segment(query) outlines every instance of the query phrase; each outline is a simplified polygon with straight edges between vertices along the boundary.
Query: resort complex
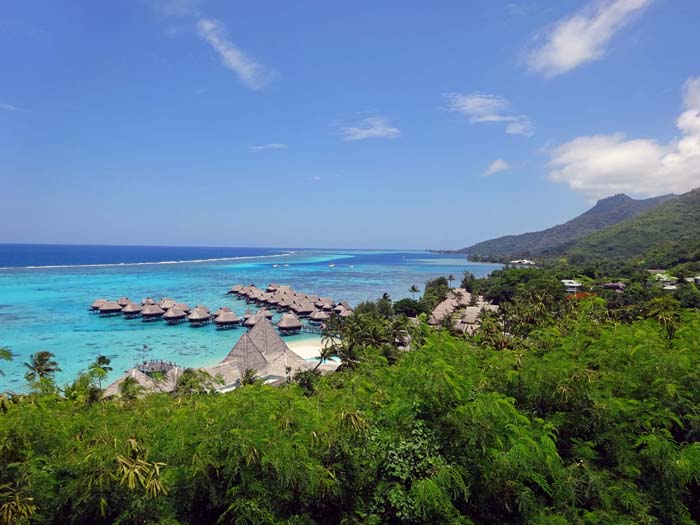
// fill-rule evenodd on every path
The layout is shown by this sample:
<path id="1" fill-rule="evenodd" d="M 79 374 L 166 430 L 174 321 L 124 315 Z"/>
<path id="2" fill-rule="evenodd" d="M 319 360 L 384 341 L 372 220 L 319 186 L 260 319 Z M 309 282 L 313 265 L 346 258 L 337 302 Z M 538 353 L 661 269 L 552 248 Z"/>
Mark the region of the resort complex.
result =
<path id="1" fill-rule="evenodd" d="M 220 363 L 195 370 L 205 372 L 212 378 L 211 391 L 227 392 L 240 386 L 247 373 L 254 379 L 272 385 L 288 382 L 301 371 L 314 370 L 323 373 L 333 370 L 338 366 L 334 361 L 306 360 L 291 351 L 267 318 L 262 315 L 253 327 L 241 337 L 224 359 Z M 170 362 L 156 361 L 137 364 L 105 389 L 105 396 L 119 396 L 121 385 L 129 378 L 139 384 L 145 392 L 172 392 L 185 370 Z"/>

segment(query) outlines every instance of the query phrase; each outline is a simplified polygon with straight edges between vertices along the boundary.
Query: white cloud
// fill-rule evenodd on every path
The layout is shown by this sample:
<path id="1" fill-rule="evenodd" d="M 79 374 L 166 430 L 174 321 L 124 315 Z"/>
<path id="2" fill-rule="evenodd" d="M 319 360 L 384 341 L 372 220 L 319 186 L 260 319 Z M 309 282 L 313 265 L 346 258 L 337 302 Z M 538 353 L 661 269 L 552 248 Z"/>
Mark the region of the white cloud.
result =
<path id="1" fill-rule="evenodd" d="M 313 176 L 311 179 L 311 180 L 316 181 L 320 181 L 323 179 L 319 176 Z"/>
<path id="2" fill-rule="evenodd" d="M 208 18 L 200 18 L 197 23 L 197 29 L 199 36 L 207 42 L 218 54 L 223 65 L 236 73 L 241 81 L 252 89 L 260 89 L 271 78 L 271 72 L 251 59 L 231 41 L 227 37 L 224 27 L 219 21 Z"/>
<path id="3" fill-rule="evenodd" d="M 490 176 L 500 172 L 508 170 L 511 168 L 510 164 L 506 161 L 502 159 L 496 159 L 490 164 L 483 174 L 485 176 Z"/>
<path id="4" fill-rule="evenodd" d="M 683 111 L 675 122 L 682 135 L 668 144 L 662 144 L 653 139 L 627 139 L 623 133 L 579 137 L 553 149 L 549 163 L 551 169 L 550 178 L 555 181 L 567 183 L 572 190 L 579 192 L 592 200 L 616 193 L 624 192 L 640 196 L 652 196 L 672 192 L 681 193 L 700 186 L 700 77 L 686 80 L 683 90 Z"/>
<path id="5" fill-rule="evenodd" d="M 605 52 L 605 47 L 615 34 L 642 12 L 653 0 L 595 0 L 586 7 L 572 16 L 559 21 L 544 35 L 545 43 L 528 53 L 527 64 L 531 70 L 542 73 L 547 77 L 553 77 L 571 70 L 585 63 L 601 58 Z"/>
<path id="6" fill-rule="evenodd" d="M 447 93 L 443 95 L 448 101 L 447 110 L 459 113 L 469 118 L 470 123 L 485 123 L 490 122 L 505 123 L 505 133 L 517 135 L 530 136 L 534 135 L 534 127 L 528 115 L 517 115 L 512 112 L 510 102 L 503 97 L 491 94 L 477 93 Z"/>
<path id="7" fill-rule="evenodd" d="M 267 144 L 249 146 L 249 150 L 253 152 L 259 152 L 264 151 L 275 150 L 286 149 L 288 145 L 281 143 L 271 143 Z"/>
<path id="8" fill-rule="evenodd" d="M 400 130 L 390 124 L 390 121 L 384 117 L 376 116 L 365 118 L 351 126 L 340 127 L 339 131 L 344 141 L 356 141 L 374 138 L 397 138 L 400 134 Z"/>
<path id="9" fill-rule="evenodd" d="M 10 104 L 4 103 L 0 103 L 0 110 L 11 112 L 26 112 L 27 110 L 18 107 Z"/>

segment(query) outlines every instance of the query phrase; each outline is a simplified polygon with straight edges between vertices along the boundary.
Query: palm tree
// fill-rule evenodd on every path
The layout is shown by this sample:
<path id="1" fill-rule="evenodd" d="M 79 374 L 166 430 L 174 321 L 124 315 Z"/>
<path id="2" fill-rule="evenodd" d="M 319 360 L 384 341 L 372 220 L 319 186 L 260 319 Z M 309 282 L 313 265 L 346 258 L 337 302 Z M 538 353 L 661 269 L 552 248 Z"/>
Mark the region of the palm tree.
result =
<path id="1" fill-rule="evenodd" d="M 336 355 L 336 350 L 334 346 L 328 345 L 324 345 L 320 350 L 318 359 L 319 361 L 313 370 L 315 372 L 322 363 L 324 363 L 332 357 Z"/>
<path id="2" fill-rule="evenodd" d="M 241 380 L 241 386 L 254 385 L 256 382 L 256 377 L 257 371 L 251 368 L 247 368 L 244 372 L 243 376 Z"/>
<path id="3" fill-rule="evenodd" d="M 0 347 L 0 360 L 10 361 L 13 357 L 12 352 L 6 347 Z M 4 373 L 0 368 L 0 376 L 4 376 Z"/>
<path id="4" fill-rule="evenodd" d="M 417 293 L 420 291 L 416 284 L 412 284 L 410 288 L 409 287 L 409 291 L 412 295 L 412 297 L 415 301 L 415 293 Z"/>
<path id="5" fill-rule="evenodd" d="M 112 371 L 112 367 L 108 365 L 110 365 L 111 359 L 107 357 L 102 355 L 98 355 L 94 362 L 89 366 L 89 371 L 92 376 L 97 379 L 99 388 L 101 389 L 101 381 Z"/>
<path id="6" fill-rule="evenodd" d="M 50 378 L 57 372 L 62 370 L 58 366 L 57 362 L 53 360 L 54 354 L 48 351 L 40 351 L 30 356 L 30 362 L 23 365 L 29 370 L 25 375 L 27 381 L 32 382 L 43 379 Z"/>
<path id="7" fill-rule="evenodd" d="M 122 382 L 119 386 L 119 392 L 121 396 L 124 401 L 131 401 L 136 399 L 143 393 L 144 387 L 138 383 L 136 379 L 128 375 Z"/>

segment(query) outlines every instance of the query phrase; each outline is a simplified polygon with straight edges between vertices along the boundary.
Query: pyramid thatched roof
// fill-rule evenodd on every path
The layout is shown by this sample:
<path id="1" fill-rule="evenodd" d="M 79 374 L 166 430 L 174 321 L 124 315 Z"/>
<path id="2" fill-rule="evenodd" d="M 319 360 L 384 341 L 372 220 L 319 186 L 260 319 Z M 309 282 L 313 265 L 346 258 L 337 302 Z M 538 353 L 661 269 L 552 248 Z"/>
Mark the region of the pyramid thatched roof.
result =
<path id="1" fill-rule="evenodd" d="M 149 317 L 150 316 L 159 316 L 163 315 L 165 311 L 161 307 L 157 305 L 147 305 L 143 307 L 141 312 L 143 316 Z"/>
<path id="2" fill-rule="evenodd" d="M 175 306 L 167 310 L 163 316 L 164 319 L 169 320 L 182 319 L 187 316 L 186 312 L 179 308 Z"/>
<path id="3" fill-rule="evenodd" d="M 231 324 L 235 324 L 241 321 L 239 317 L 234 313 L 230 311 L 224 311 L 218 315 L 215 319 L 215 323 L 220 325 Z"/>
<path id="4" fill-rule="evenodd" d="M 96 299 L 91 305 L 91 309 L 95 310 L 97 309 L 105 303 L 108 302 L 106 299 Z"/>
<path id="5" fill-rule="evenodd" d="M 193 322 L 204 321 L 210 318 L 210 313 L 200 307 L 196 307 L 188 316 L 188 320 Z"/>
<path id="6" fill-rule="evenodd" d="M 316 310 L 310 314 L 310 318 L 315 321 L 321 321 L 326 320 L 330 318 L 329 314 L 322 310 Z"/>
<path id="7" fill-rule="evenodd" d="M 182 371 L 180 368 L 175 367 L 168 371 L 161 380 L 155 382 L 152 378 L 135 368 L 131 369 L 118 379 L 107 387 L 104 392 L 104 397 L 115 396 L 119 396 L 119 387 L 124 380 L 128 377 L 134 378 L 138 384 L 142 386 L 146 392 L 171 392 L 175 387 L 178 378 Z"/>
<path id="8" fill-rule="evenodd" d="M 106 302 L 99 306 L 99 310 L 101 313 L 105 313 L 121 311 L 122 310 L 122 306 L 116 302 L 110 301 Z"/>
<path id="9" fill-rule="evenodd" d="M 124 313 L 131 314 L 131 313 L 135 314 L 141 312 L 143 308 L 142 306 L 136 303 L 130 303 L 124 307 L 122 311 Z"/>
<path id="10" fill-rule="evenodd" d="M 277 326 L 281 329 L 286 330 L 290 330 L 301 329 L 302 325 L 301 321 L 293 314 L 289 313 L 285 313 L 282 317 Z"/>

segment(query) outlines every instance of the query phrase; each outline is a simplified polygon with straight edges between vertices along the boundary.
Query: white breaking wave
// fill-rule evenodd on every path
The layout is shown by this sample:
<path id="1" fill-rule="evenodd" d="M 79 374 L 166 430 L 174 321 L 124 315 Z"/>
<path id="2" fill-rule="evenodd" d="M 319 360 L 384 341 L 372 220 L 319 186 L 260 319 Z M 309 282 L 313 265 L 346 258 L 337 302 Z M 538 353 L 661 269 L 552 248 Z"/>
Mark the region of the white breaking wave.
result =
<path id="1" fill-rule="evenodd" d="M 77 268 L 125 266 L 159 265 L 180 264 L 187 264 L 235 260 L 258 259 L 285 257 L 295 254 L 294 250 L 280 254 L 249 256 L 242 256 L 217 258 L 186 260 L 161 261 L 145 262 L 130 262 L 108 263 L 86 264 L 56 265 L 39 265 L 11 267 L 0 267 L 0 270 L 44 269 Z"/>

